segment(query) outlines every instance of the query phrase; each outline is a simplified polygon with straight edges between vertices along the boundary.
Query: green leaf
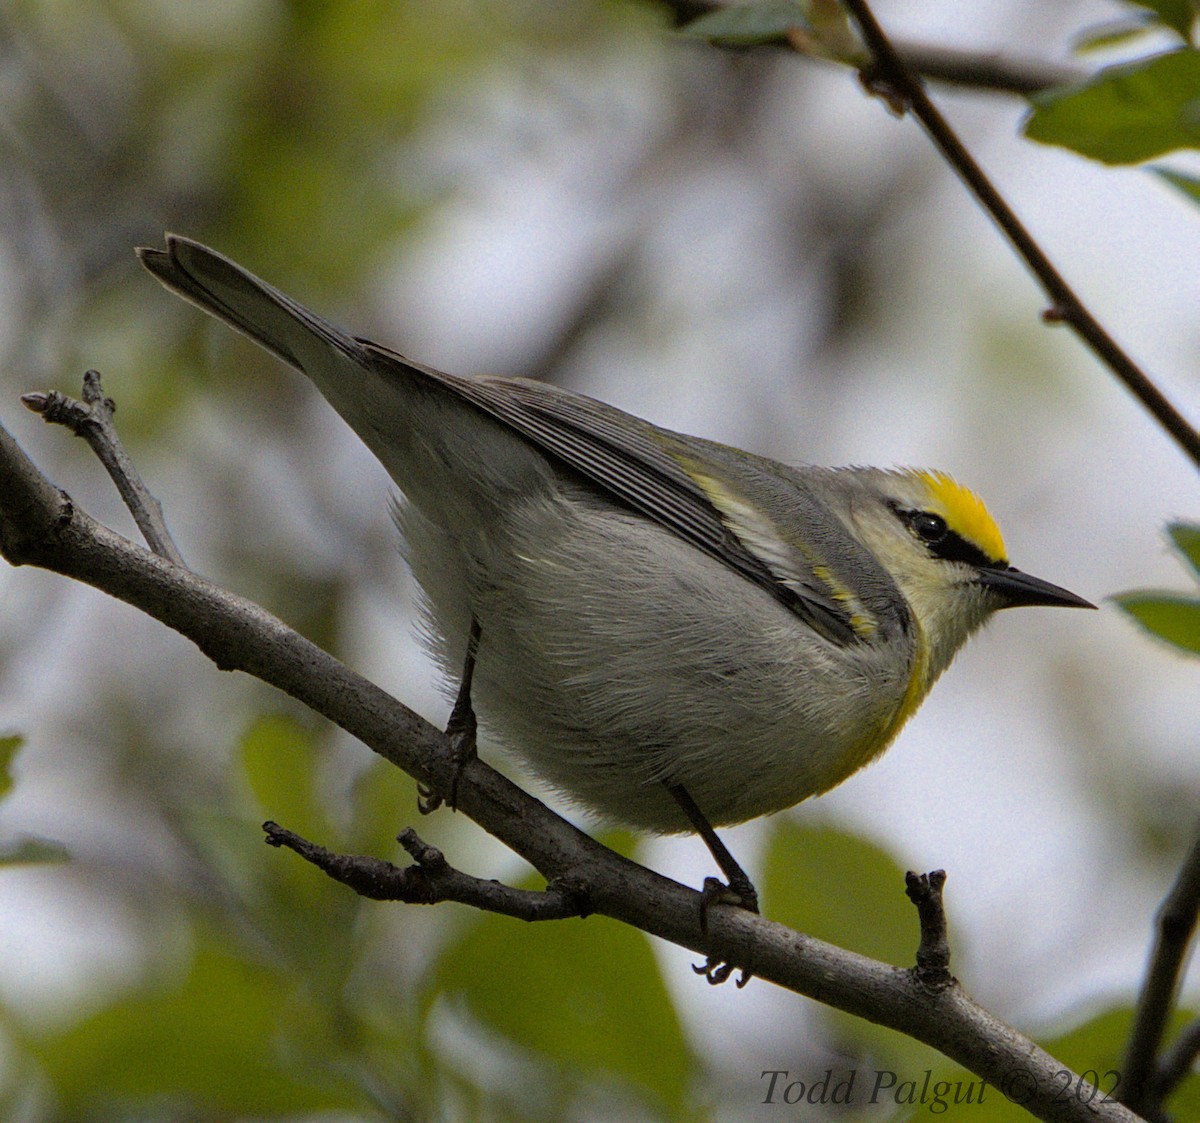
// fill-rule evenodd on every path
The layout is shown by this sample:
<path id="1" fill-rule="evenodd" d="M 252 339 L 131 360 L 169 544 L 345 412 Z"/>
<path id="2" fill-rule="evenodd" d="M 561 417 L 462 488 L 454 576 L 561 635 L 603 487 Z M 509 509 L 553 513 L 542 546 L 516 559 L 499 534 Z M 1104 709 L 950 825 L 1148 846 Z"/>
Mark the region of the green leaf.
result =
<path id="1" fill-rule="evenodd" d="M 1175 547 L 1179 551 L 1198 577 L 1200 579 L 1200 525 L 1179 522 L 1168 525 L 1168 533 Z M 1200 180 L 1194 181 L 1200 193 Z"/>
<path id="2" fill-rule="evenodd" d="M 678 1112 L 690 1080 L 693 1063 L 676 1014 L 645 935 L 603 916 L 528 924 L 490 913 L 473 926 L 466 938 L 443 953 L 437 989 L 462 996 L 472 1014 L 495 1032 L 553 1062 L 567 1080 L 593 1085 L 598 1078 L 616 1078 Z"/>
<path id="3" fill-rule="evenodd" d="M 400 825 L 413 814 L 418 804 L 417 782 L 388 761 L 375 757 L 362 771 L 355 780 L 351 791 L 352 811 L 346 844 L 353 852 L 378 856 L 397 855 L 396 837 Z M 393 857 L 404 864 L 408 858 Z M 439 816 L 444 821 L 449 816 Z"/>
<path id="4" fill-rule="evenodd" d="M 1149 20 L 1139 18 L 1131 21 L 1114 21 L 1085 31 L 1073 43 L 1073 49 L 1078 53 L 1103 50 L 1126 44 L 1148 33 L 1154 26 Z"/>
<path id="5" fill-rule="evenodd" d="M 1112 599 L 1150 633 L 1188 653 L 1200 655 L 1200 600 L 1170 593 L 1139 592 L 1120 595 Z"/>
<path id="6" fill-rule="evenodd" d="M 1153 635 L 1191 654 L 1200 654 L 1200 599 L 1168 591 L 1138 590 L 1113 596 L 1113 601 Z M 1167 530 L 1173 546 L 1196 576 L 1200 578 L 1200 525 L 1177 522 L 1168 526 Z"/>
<path id="7" fill-rule="evenodd" d="M 919 934 L 916 912 L 906 896 L 904 872 L 885 851 L 860 837 L 830 828 L 804 827 L 784 818 L 772 828 L 765 855 L 764 873 L 760 886 L 767 914 L 773 919 L 828 942 L 900 966 L 913 965 Z"/>
<path id="8" fill-rule="evenodd" d="M 1185 42 L 1189 42 L 1197 13 L 1197 6 L 1194 0 L 1128 0 L 1128 2 L 1153 14 L 1158 23 L 1178 33 Z"/>
<path id="9" fill-rule="evenodd" d="M 284 826 L 314 840 L 324 839 L 331 843 L 332 826 L 316 792 L 315 777 L 318 749 L 313 732 L 288 715 L 268 714 L 257 719 L 243 737 L 240 748 L 243 767 L 262 817 L 277 820 Z"/>
<path id="10" fill-rule="evenodd" d="M 1194 202 L 1200 204 L 1200 178 L 1188 175 L 1165 168 L 1158 167 L 1150 169 L 1163 180 L 1187 196 Z"/>
<path id="11" fill-rule="evenodd" d="M 23 743 L 23 738 L 19 735 L 11 734 L 0 736 L 0 799 L 9 793 L 13 785 L 12 765 L 18 751 Z"/>
<path id="12" fill-rule="evenodd" d="M 1024 124 L 1025 136 L 1042 143 L 1065 147 L 1088 157 L 1109 164 L 1137 163 L 1177 149 L 1200 147 L 1200 50 L 1180 49 L 1124 65 L 1107 68 L 1083 82 L 1032 95 L 1033 111 Z"/>
<path id="13" fill-rule="evenodd" d="M 14 838 L 0 841 L 0 866 L 63 863 L 71 860 L 71 855 L 64 845 L 56 841 L 35 836 L 21 835 Z"/>
<path id="14" fill-rule="evenodd" d="M 680 33 L 725 46 L 750 46 L 772 43 L 785 39 L 789 32 L 799 29 L 810 32 L 815 30 L 810 19 L 808 5 L 796 0 L 768 0 L 762 3 L 727 6 L 708 13 L 683 27 Z"/>

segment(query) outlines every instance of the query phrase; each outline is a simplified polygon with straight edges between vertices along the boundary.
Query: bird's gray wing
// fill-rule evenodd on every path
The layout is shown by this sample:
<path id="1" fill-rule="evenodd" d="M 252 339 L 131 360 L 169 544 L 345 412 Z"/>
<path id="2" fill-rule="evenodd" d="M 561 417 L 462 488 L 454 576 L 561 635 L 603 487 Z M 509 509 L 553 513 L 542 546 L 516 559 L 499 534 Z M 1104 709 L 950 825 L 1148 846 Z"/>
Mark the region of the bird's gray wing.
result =
<path id="1" fill-rule="evenodd" d="M 378 345 L 360 339 L 382 366 L 395 362 L 416 368 L 503 423 L 611 496 L 666 528 L 757 585 L 831 641 L 843 645 L 865 637 L 852 602 L 832 579 L 817 536 L 807 551 L 788 540 L 757 501 L 765 479 L 775 481 L 789 512 L 789 522 L 804 529 L 806 520 L 824 528 L 824 538 L 841 531 L 840 549 L 859 548 L 820 502 L 791 479 L 772 472 L 753 473 L 749 467 L 760 458 L 695 438 L 684 438 L 593 399 L 543 383 L 519 379 L 463 378 L 423 367 Z"/>

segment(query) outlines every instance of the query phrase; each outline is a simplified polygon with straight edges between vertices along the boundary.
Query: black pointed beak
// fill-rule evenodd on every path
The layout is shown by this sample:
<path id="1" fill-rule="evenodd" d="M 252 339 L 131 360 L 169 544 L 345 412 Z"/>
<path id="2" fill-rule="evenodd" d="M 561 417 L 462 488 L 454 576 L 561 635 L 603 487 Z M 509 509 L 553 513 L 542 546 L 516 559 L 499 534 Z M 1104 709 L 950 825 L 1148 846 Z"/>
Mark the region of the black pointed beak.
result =
<path id="1" fill-rule="evenodd" d="M 993 591 L 1003 602 L 1001 607 L 1034 606 L 1057 606 L 1095 609 L 1097 606 L 1065 589 L 1011 567 L 980 568 L 978 581 L 980 585 Z"/>

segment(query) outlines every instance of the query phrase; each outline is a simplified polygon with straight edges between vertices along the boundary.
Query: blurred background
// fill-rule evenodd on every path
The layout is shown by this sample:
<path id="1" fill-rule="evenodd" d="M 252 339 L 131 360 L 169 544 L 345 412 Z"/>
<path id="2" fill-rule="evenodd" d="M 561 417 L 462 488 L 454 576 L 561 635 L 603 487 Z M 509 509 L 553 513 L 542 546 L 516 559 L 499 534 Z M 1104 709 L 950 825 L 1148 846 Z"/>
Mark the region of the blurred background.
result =
<path id="1" fill-rule="evenodd" d="M 207 242 L 346 327 L 445 370 L 545 377 L 670 427 L 792 462 L 934 466 L 985 495 L 1017 565 L 1101 603 L 1100 613 L 1006 612 L 970 644 L 884 759 L 821 800 L 725 834 L 761 885 L 765 914 L 865 953 L 909 964 L 918 938 L 901 871 L 945 867 L 956 976 L 993 1012 L 1046 1042 L 1125 1022 L 1162 898 L 1200 820 L 1197 666 L 1141 633 L 1104 598 L 1135 587 L 1189 588 L 1163 526 L 1196 512 L 1195 470 L 1067 330 L 1041 324 L 1041 293 L 912 121 L 895 119 L 843 68 L 773 51 L 724 52 L 677 35 L 655 2 L 494 0 L 337 4 L 308 0 L 79 0 L 0 6 L 0 419 L 43 469 L 93 515 L 132 536 L 132 524 L 87 446 L 20 407 L 25 390 L 78 391 L 83 369 L 99 368 L 125 438 L 192 568 L 261 604 L 440 725 L 449 706 L 414 633 L 415 591 L 398 555 L 385 474 L 300 376 L 158 288 L 131 253 L 169 229 Z M 417 819 L 413 786 L 346 737 L 256 681 L 219 672 L 178 636 L 102 594 L 41 571 L 0 568 L 0 733 L 23 738 L 0 816 L 0 841 L 36 836 L 65 847 L 67 863 L 0 867 L 0 1115 L 16 1120 L 150 1120 L 758 1117 L 767 1069 L 815 1082 L 827 1070 L 954 1071 L 939 1055 L 764 984 L 710 989 L 691 973 L 692 955 L 599 919 L 536 927 L 447 907 L 361 903 L 289 854 L 264 848 L 258 824 L 268 816 L 330 846 L 403 861 L 393 835 L 410 823 L 468 872 L 519 882 L 529 870 L 458 815 Z M 1142 169 L 1113 170 L 1019 138 L 1022 99 L 934 86 L 938 103 L 1099 318 L 1194 420 L 1200 347 L 1200 218 L 1194 204 Z M 1108 0 L 999 0 L 983 5 L 880 0 L 876 14 L 905 40 L 1089 68 L 1117 56 L 1071 57 L 1079 33 L 1129 10 Z M 712 871 L 699 841 L 610 836 L 613 845 L 694 886 Z M 913 1109 L 888 1103 L 806 1118 L 909 1119 Z"/>

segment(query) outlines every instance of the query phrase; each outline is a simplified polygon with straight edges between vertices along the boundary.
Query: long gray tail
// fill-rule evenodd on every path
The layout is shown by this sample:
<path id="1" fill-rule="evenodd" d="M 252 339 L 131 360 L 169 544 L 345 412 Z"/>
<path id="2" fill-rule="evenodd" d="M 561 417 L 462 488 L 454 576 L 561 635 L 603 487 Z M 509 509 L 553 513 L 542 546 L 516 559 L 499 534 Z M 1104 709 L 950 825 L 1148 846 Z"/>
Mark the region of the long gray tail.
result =
<path id="1" fill-rule="evenodd" d="M 139 259 L 168 289 L 234 328 L 306 375 L 372 451 L 407 497 L 438 525 L 457 526 L 466 518 L 474 526 L 494 517 L 498 501 L 514 492 L 530 495 L 550 478 L 551 469 L 535 438 L 514 423 L 520 411 L 501 381 L 464 379 L 413 362 L 396 353 L 346 333 L 212 249 L 179 235 L 167 235 L 165 249 L 139 247 Z"/>
<path id="2" fill-rule="evenodd" d="M 352 337 L 222 255 L 204 245 L 177 235 L 166 235 L 166 250 L 139 246 L 136 251 L 143 264 L 167 287 L 198 307 L 240 331 L 289 364 L 306 371 L 315 341 L 352 357 L 362 359 L 366 350 Z"/>

